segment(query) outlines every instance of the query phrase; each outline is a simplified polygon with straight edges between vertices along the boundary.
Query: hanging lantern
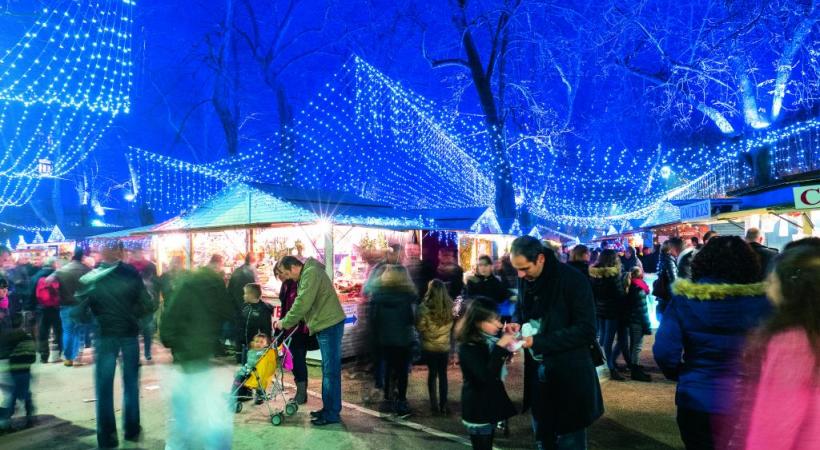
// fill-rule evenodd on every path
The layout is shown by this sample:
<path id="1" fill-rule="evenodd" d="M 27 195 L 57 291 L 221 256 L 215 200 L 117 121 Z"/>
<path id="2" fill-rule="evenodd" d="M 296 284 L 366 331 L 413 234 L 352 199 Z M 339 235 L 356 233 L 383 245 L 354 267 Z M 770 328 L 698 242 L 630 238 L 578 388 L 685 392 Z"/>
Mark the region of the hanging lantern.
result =
<path id="1" fill-rule="evenodd" d="M 46 158 L 40 158 L 38 162 L 37 170 L 40 177 L 50 177 L 53 172 L 53 162 Z"/>

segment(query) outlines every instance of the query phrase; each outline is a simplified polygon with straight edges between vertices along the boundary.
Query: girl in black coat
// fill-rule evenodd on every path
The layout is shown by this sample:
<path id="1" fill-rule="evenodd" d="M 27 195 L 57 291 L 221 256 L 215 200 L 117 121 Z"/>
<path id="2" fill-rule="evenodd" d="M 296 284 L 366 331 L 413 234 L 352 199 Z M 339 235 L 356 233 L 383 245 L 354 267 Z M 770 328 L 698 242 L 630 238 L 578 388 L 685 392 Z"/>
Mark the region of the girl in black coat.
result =
<path id="1" fill-rule="evenodd" d="M 462 394 L 462 421 L 467 428 L 474 449 L 492 449 L 493 437 L 496 424 L 515 415 L 516 411 L 506 392 L 503 381 L 506 375 L 505 361 L 510 355 L 509 349 L 517 343 L 514 334 L 505 334 L 498 338 L 502 325 L 495 310 L 495 303 L 490 299 L 479 297 L 471 302 L 464 317 L 460 322 L 457 329 L 457 336 L 459 343 L 459 359 L 463 377 Z"/>

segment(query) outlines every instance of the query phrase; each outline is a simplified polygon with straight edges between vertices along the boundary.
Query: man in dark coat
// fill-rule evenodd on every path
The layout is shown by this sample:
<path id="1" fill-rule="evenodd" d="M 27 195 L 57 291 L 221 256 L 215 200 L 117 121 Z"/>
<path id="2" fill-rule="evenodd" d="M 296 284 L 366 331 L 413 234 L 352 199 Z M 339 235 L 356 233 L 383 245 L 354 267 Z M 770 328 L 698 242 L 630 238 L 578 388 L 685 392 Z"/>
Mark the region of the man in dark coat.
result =
<path id="1" fill-rule="evenodd" d="M 771 248 L 763 245 L 763 235 L 758 228 L 749 228 L 746 233 L 745 238 L 746 242 L 751 246 L 754 252 L 758 255 L 761 268 L 760 279 L 763 280 L 770 271 L 770 264 L 773 258 L 779 253 L 777 249 Z"/>
<path id="2" fill-rule="evenodd" d="M 535 334 L 525 338 L 524 346 L 528 349 L 525 361 L 525 393 L 524 406 L 532 406 L 533 426 L 538 448 L 586 449 L 586 429 L 603 414 L 603 402 L 598 378 L 590 353 L 590 346 L 595 340 L 596 333 L 594 301 L 589 281 L 577 271 L 559 262 L 553 252 L 531 236 L 516 238 L 511 247 L 511 262 L 519 274 L 520 306 L 518 310 L 518 323 L 507 325 L 508 331 L 516 332 L 521 330 L 521 324 L 528 324 L 536 330 Z"/>

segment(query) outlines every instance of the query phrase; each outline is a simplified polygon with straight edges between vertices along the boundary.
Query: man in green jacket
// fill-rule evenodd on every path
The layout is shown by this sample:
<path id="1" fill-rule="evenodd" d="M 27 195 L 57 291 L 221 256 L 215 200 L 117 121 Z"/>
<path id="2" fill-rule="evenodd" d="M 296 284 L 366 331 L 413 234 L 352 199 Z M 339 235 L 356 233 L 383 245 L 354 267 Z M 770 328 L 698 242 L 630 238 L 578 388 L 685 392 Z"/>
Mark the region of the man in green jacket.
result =
<path id="1" fill-rule="evenodd" d="M 321 426 L 339 422 L 341 407 L 341 351 L 345 315 L 331 280 L 325 270 L 325 266 L 315 259 L 309 258 L 303 263 L 293 256 L 285 256 L 279 263 L 283 277 L 298 282 L 297 295 L 290 310 L 283 319 L 275 323 L 276 329 L 289 329 L 304 320 L 312 334 L 317 336 L 322 359 L 322 394 L 323 406 L 322 410 L 311 412 L 313 425 Z"/>

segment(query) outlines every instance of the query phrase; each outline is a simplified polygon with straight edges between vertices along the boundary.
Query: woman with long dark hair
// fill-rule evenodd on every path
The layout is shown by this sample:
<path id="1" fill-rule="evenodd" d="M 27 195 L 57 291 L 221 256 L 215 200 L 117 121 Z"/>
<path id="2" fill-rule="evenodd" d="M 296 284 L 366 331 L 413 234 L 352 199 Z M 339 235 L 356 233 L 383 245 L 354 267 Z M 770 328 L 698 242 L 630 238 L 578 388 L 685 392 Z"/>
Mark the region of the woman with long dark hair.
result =
<path id="1" fill-rule="evenodd" d="M 713 237 L 697 254 L 692 263 L 692 280 L 679 279 L 673 287 L 674 295 L 665 312 L 657 334 L 653 350 L 655 359 L 666 377 L 678 381 L 676 397 L 677 420 L 682 440 L 688 450 L 720 448 L 737 409 L 733 394 L 741 378 L 741 368 L 739 362 L 748 332 L 757 326 L 771 314 L 771 307 L 765 296 L 763 283 L 758 282 L 760 266 L 756 254 L 744 240 L 736 236 Z"/>
<path id="2" fill-rule="evenodd" d="M 748 450 L 775 450 L 820 448 L 820 240 L 813 242 L 808 239 L 803 243 L 797 241 L 774 261 L 774 270 L 768 277 L 767 293 L 775 306 L 775 314 L 753 337 L 747 356 L 756 382 L 747 391 L 750 408 L 747 414 L 744 448 Z"/>

